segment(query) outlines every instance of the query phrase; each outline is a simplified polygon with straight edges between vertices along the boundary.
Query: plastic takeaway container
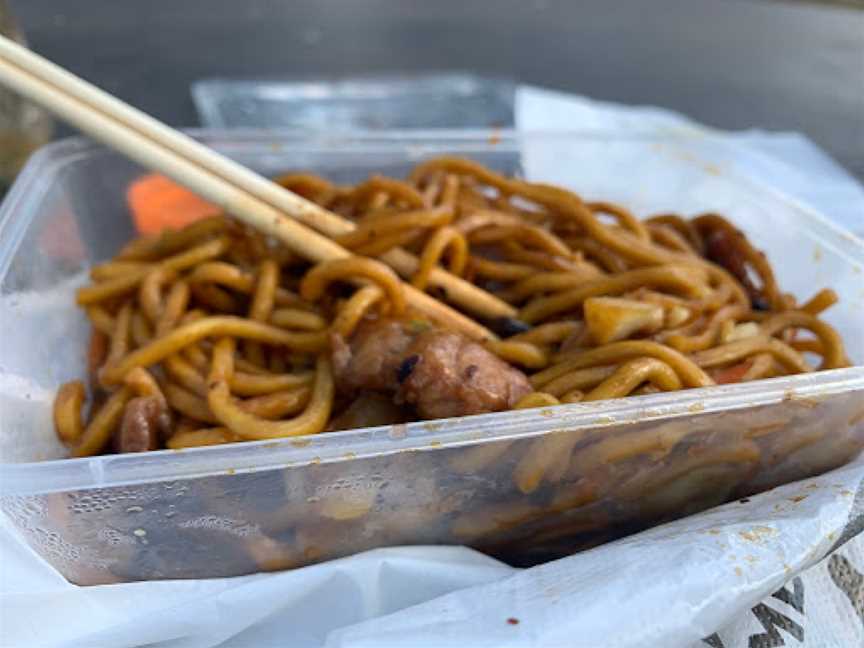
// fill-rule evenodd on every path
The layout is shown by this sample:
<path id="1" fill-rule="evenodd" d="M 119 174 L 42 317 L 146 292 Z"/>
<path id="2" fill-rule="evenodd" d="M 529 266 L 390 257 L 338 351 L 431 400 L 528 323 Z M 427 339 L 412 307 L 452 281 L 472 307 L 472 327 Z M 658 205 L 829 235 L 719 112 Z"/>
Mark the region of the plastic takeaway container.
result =
<path id="1" fill-rule="evenodd" d="M 72 299 L 89 266 L 107 258 L 133 234 L 124 190 L 144 170 L 118 155 L 78 138 L 50 145 L 34 156 L 2 207 L 0 229 L 0 506 L 29 545 L 72 582 L 86 584 L 153 579 L 227 576 L 304 565 L 387 544 L 463 543 L 522 566 L 554 558 L 640 528 L 842 465 L 864 445 L 864 243 L 774 191 L 700 162 L 700 151 L 717 144 L 709 139 L 623 138 L 601 134 L 520 134 L 484 132 L 386 133 L 332 137 L 208 132 L 197 134 L 208 145 L 266 174 L 307 169 L 343 182 L 356 181 L 374 172 L 400 175 L 421 159 L 444 153 L 469 156 L 499 170 L 570 187 L 589 199 L 619 201 L 641 215 L 671 211 L 689 215 L 712 209 L 728 216 L 773 260 L 782 287 L 804 299 L 823 286 L 833 286 L 842 300 L 826 316 L 845 338 L 855 367 L 751 383 L 590 403 L 189 450 L 65 459 L 52 430 L 50 408 L 58 384 L 84 374 L 88 324 Z M 569 441 L 556 470 L 532 480 L 529 452 L 553 437 Z"/>

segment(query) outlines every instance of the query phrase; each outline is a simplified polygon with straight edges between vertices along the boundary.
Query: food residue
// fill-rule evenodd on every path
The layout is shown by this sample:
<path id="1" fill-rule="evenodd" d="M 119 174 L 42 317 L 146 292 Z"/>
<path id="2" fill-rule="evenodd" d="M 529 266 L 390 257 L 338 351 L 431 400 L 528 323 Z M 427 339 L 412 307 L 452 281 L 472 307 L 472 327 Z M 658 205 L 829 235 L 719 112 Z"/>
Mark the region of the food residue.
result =
<path id="1" fill-rule="evenodd" d="M 749 531 L 741 531 L 738 535 L 747 541 L 754 542 L 759 542 L 765 538 L 773 536 L 777 534 L 776 529 L 769 527 L 761 526 L 757 526 Z"/>

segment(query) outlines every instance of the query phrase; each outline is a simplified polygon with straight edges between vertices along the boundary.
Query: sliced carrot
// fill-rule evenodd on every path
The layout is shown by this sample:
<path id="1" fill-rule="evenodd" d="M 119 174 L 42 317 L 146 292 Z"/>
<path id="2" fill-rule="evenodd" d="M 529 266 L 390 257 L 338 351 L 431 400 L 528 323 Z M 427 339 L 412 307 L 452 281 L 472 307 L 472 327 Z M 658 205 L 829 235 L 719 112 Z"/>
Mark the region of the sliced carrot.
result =
<path id="1" fill-rule="evenodd" d="M 157 174 L 148 174 L 132 183 L 127 192 L 127 199 L 131 209 L 137 231 L 141 234 L 154 234 L 166 229 L 179 229 L 197 220 L 219 214 L 219 208 L 165 177 Z"/>
<path id="2" fill-rule="evenodd" d="M 752 365 L 752 360 L 747 360 L 738 364 L 718 370 L 712 373 L 712 377 L 717 384 L 727 384 L 740 382 Z"/>

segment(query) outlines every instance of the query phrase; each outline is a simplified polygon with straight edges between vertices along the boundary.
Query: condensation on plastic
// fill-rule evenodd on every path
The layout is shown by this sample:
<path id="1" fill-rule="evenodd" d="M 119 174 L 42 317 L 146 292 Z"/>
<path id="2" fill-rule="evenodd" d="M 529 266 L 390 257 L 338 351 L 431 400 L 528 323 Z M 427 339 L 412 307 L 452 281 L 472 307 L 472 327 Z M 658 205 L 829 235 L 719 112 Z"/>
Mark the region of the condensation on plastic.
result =
<path id="1" fill-rule="evenodd" d="M 85 584 L 152 579 L 227 576 L 310 564 L 376 546 L 427 543 L 465 543 L 520 565 L 543 561 L 728 500 L 840 466 L 864 447 L 864 367 L 851 368 L 751 383 L 608 401 L 199 449 L 49 461 L 64 456 L 51 427 L 50 404 L 58 383 L 84 374 L 87 325 L 82 313 L 72 306 L 74 288 L 83 281 L 87 267 L 110 256 L 132 233 L 124 189 L 143 171 L 121 157 L 77 139 L 44 148 L 28 166 L 0 212 L 0 506 L 30 545 L 70 581 Z M 199 134 L 205 143 L 266 174 L 305 168 L 347 183 L 377 172 L 400 174 L 423 158 L 443 153 L 465 154 L 502 171 L 567 186 L 592 199 L 616 199 L 644 215 L 677 207 L 686 214 L 717 208 L 748 232 L 774 262 L 782 287 L 804 298 L 826 284 L 839 292 L 842 301 L 827 317 L 847 339 L 850 358 L 859 365 L 864 355 L 864 243 L 771 190 L 696 164 L 692 154 L 706 138 L 619 138 L 603 135 L 454 133 L 373 134 L 329 137 Z M 533 445 L 556 437 L 572 440 L 570 462 L 528 494 L 514 480 L 515 467 Z"/>
<path id="2" fill-rule="evenodd" d="M 515 84 L 508 80 L 483 78 L 464 73 L 432 73 L 423 75 L 362 77 L 343 80 L 252 80 L 208 79 L 195 82 L 192 87 L 192 96 L 204 125 L 213 128 L 311 129 L 321 132 L 414 128 L 508 128 L 514 125 Z"/>

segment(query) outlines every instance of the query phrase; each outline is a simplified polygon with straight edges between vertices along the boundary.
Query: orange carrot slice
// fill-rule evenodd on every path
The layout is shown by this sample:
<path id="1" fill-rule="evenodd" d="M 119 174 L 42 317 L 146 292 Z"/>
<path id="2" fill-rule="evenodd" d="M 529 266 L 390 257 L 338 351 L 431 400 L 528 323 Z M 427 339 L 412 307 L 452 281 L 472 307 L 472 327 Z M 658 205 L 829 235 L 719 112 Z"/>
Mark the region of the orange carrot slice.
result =
<path id="1" fill-rule="evenodd" d="M 179 229 L 197 220 L 219 214 L 221 210 L 215 205 L 204 200 L 188 190 L 159 174 L 148 174 L 132 183 L 127 192 L 127 199 L 130 206 L 137 231 L 141 234 L 156 234 L 165 229 Z"/>

